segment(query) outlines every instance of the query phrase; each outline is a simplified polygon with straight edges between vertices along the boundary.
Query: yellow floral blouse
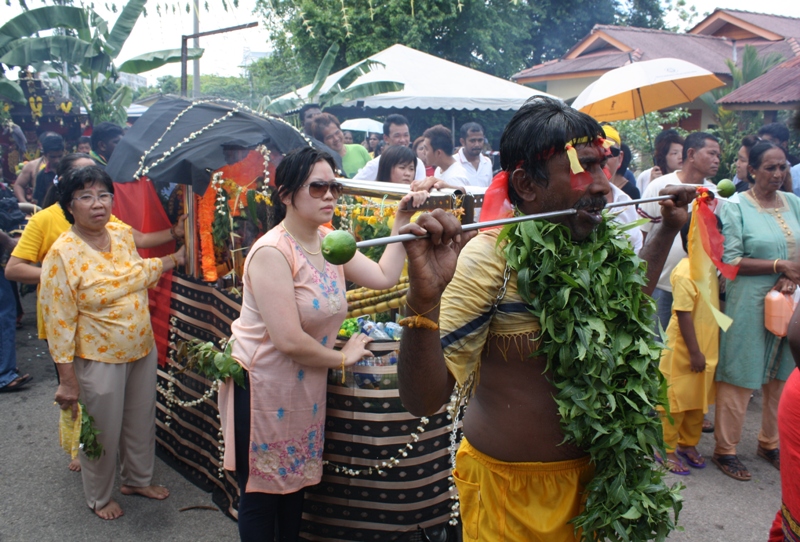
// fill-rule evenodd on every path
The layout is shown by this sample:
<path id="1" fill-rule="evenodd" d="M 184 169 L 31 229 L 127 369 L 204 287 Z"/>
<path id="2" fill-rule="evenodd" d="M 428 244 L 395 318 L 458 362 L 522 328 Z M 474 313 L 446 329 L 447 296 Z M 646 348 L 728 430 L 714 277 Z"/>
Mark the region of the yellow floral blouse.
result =
<path id="1" fill-rule="evenodd" d="M 92 248 L 70 229 L 63 233 L 53 245 L 43 261 L 39 299 L 42 308 L 49 349 L 55 363 L 72 363 L 74 356 L 107 363 L 123 363 L 135 361 L 147 355 L 155 344 L 149 316 L 147 289 L 154 286 L 162 273 L 162 262 L 159 258 L 142 259 L 135 248 L 131 227 L 127 225 L 109 222 L 106 227 L 111 239 L 110 252 L 100 252 Z"/>

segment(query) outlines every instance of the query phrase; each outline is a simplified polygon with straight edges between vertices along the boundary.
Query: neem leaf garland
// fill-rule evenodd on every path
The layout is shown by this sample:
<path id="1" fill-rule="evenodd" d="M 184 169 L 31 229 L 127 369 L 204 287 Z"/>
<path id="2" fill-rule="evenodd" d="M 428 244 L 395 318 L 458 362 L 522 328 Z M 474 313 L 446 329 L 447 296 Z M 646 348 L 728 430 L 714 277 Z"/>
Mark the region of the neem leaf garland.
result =
<path id="1" fill-rule="evenodd" d="M 675 526 L 682 505 L 681 484 L 666 486 L 663 470 L 652 463 L 652 453 L 657 450 L 664 454 L 661 423 L 654 406 L 666 403 L 666 383 L 658 368 L 662 346 L 655 341 L 650 328 L 656 303 L 640 289 L 645 283 L 646 263 L 635 255 L 621 227 L 607 216 L 584 242 L 573 242 L 569 230 L 561 224 L 531 221 L 506 226 L 497 240 L 511 268 L 518 273 L 518 292 L 542 325 L 539 349 L 531 355 L 546 357 L 548 372 L 557 391 L 555 396 L 566 441 L 588 451 L 597 473 L 586 489 L 586 510 L 572 520 L 585 542 L 602 540 L 635 542 L 664 539 Z"/>

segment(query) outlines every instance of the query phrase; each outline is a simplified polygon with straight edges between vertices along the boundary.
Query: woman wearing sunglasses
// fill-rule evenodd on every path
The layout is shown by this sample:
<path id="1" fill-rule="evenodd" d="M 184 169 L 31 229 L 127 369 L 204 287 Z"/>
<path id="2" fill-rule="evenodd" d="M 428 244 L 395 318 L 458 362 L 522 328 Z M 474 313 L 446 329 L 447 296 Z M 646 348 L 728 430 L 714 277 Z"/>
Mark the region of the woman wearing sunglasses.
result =
<path id="1" fill-rule="evenodd" d="M 304 489 L 321 481 L 328 369 L 349 367 L 371 353 L 364 346 L 372 339 L 362 334 L 354 334 L 340 352 L 332 349 L 348 308 L 345 297 L 346 280 L 374 289 L 384 289 L 396 285 L 405 262 L 405 250 L 401 244 L 390 244 L 377 264 L 359 252 L 344 266 L 335 266 L 322 259 L 321 244 L 343 186 L 334 179 L 334 162 L 329 154 L 307 147 L 287 154 L 277 169 L 272 204 L 271 228 L 251 249 L 244 266 L 244 288 L 241 315 L 232 325 L 232 354 L 246 371 L 245 389 L 228 382 L 220 389 L 220 408 L 225 446 L 225 469 L 236 471 L 240 492 L 238 515 L 241 540 L 271 540 L 277 523 L 279 540 L 296 540 L 299 535 Z M 420 205 L 428 196 L 427 192 L 413 192 L 402 198 L 398 209 Z M 413 210 L 397 210 L 392 235 L 408 224 Z"/>

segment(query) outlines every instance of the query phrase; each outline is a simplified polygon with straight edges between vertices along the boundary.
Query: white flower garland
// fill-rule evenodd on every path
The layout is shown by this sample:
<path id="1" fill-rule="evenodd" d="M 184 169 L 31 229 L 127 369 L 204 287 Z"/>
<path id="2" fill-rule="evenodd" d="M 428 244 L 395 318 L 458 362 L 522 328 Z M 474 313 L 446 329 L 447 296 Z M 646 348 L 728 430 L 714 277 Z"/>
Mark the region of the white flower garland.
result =
<path id="1" fill-rule="evenodd" d="M 409 450 L 413 449 L 413 444 L 419 440 L 419 434 L 423 433 L 429 422 L 427 417 L 420 418 L 420 425 L 416 427 L 416 432 L 411 434 L 407 443 L 397 451 L 396 455 L 371 467 L 360 469 L 352 469 L 348 467 L 336 464 L 323 459 L 323 465 L 331 467 L 337 474 L 340 473 L 353 477 L 361 475 L 370 475 L 374 472 L 380 475 L 385 474 L 385 470 L 390 470 L 401 463 L 399 457 L 406 458 Z"/>
<path id="2" fill-rule="evenodd" d="M 265 119 L 284 123 L 296 130 L 291 124 L 279 117 L 274 117 L 252 109 L 238 102 L 222 99 L 209 99 L 195 101 L 177 115 L 170 123 L 162 134 L 148 150 L 141 156 L 137 170 L 132 177 L 137 180 L 148 175 L 151 170 L 162 163 L 170 156 L 184 145 L 192 141 L 214 126 L 230 118 L 235 114 L 243 111 Z M 164 138 L 176 125 L 185 114 L 196 106 L 207 103 L 226 105 L 233 105 L 233 109 L 221 117 L 214 120 L 200 129 L 192 133 L 167 151 L 158 159 L 148 166 L 144 165 L 149 154 L 161 145 Z M 267 149 L 265 164 L 265 183 L 268 178 L 267 165 L 269 160 Z M 312 145 L 311 140 L 303 133 L 298 131 L 308 145 Z"/>

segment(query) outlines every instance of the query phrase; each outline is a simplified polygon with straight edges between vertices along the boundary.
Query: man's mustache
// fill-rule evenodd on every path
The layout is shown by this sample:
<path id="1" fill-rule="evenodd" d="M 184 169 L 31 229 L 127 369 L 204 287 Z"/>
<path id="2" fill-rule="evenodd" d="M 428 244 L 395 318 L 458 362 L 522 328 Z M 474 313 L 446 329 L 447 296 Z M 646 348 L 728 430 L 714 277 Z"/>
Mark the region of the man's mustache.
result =
<path id="1" fill-rule="evenodd" d="M 573 207 L 577 210 L 590 209 L 602 209 L 606 206 L 606 201 L 604 197 L 598 196 L 589 196 L 580 199 Z"/>

